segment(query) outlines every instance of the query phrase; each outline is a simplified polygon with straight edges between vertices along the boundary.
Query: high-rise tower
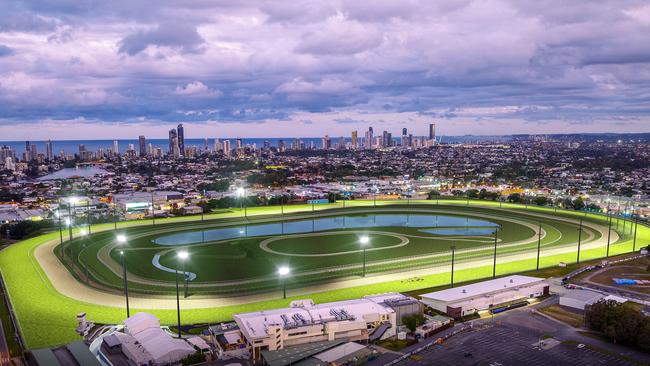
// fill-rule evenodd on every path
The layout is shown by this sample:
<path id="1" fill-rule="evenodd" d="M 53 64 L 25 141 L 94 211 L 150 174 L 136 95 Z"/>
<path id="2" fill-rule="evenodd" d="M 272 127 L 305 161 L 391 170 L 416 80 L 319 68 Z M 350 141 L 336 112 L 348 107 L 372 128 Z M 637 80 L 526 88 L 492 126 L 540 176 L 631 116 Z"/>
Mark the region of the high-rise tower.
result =
<path id="1" fill-rule="evenodd" d="M 144 135 L 140 135 L 139 138 L 139 156 L 141 157 L 145 157 L 147 154 L 146 144 L 146 140 Z"/>
<path id="2" fill-rule="evenodd" d="M 177 128 L 178 148 L 179 146 L 180 155 L 184 155 L 185 153 L 185 149 L 184 132 L 184 128 L 182 124 L 178 124 Z"/>

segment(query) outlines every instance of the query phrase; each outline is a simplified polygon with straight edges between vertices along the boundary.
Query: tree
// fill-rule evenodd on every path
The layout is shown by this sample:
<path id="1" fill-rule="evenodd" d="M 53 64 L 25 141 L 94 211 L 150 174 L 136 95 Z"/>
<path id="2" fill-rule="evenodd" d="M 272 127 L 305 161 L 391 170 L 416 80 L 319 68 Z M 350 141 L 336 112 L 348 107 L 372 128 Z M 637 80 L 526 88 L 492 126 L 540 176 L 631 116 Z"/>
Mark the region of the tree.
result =
<path id="1" fill-rule="evenodd" d="M 433 191 L 428 192 L 427 197 L 428 200 L 431 200 L 436 199 L 440 197 L 440 192 L 436 190 L 431 190 Z"/>
<path id="2" fill-rule="evenodd" d="M 593 304 L 587 306 L 585 310 L 585 323 L 590 329 L 601 332 L 615 343 L 634 345 L 646 351 L 650 351 L 650 319 L 644 315 L 632 305 L 625 303 L 622 304 L 612 300 L 601 300 Z"/>
<path id="3" fill-rule="evenodd" d="M 479 191 L 475 189 L 470 189 L 465 192 L 467 197 L 473 199 L 475 199 L 479 197 Z"/>
<path id="4" fill-rule="evenodd" d="M 517 203 L 521 202 L 521 195 L 518 193 L 513 193 L 507 196 L 507 200 L 508 202 Z"/>
<path id="5" fill-rule="evenodd" d="M 582 197 L 579 197 L 572 201 L 572 203 L 574 210 L 582 210 L 585 206 L 584 199 L 583 201 Z"/>
<path id="6" fill-rule="evenodd" d="M 544 206 L 548 204 L 548 198 L 543 196 L 538 196 L 534 198 L 533 203 L 534 203 L 539 206 Z"/>
<path id="7" fill-rule="evenodd" d="M 413 314 L 411 315 L 407 315 L 403 317 L 402 316 L 402 321 L 405 326 L 413 333 L 419 325 L 424 324 L 425 320 L 424 316 L 421 314 Z"/>

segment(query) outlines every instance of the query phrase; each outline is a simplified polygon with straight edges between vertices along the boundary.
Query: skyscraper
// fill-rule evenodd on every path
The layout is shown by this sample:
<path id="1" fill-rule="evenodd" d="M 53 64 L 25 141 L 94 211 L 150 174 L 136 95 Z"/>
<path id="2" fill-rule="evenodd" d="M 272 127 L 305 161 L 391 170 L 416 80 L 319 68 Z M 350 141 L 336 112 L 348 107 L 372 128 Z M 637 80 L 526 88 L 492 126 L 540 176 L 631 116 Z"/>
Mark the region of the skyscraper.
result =
<path id="1" fill-rule="evenodd" d="M 358 134 L 356 130 L 353 130 L 351 136 L 351 144 L 353 149 L 357 149 L 358 145 Z"/>
<path id="2" fill-rule="evenodd" d="M 403 128 L 402 131 L 402 136 L 406 136 L 408 135 L 408 131 L 407 128 Z"/>
<path id="3" fill-rule="evenodd" d="M 326 150 L 330 149 L 330 139 L 328 135 L 325 135 L 323 139 L 322 140 L 322 149 Z"/>
<path id="4" fill-rule="evenodd" d="M 371 127 L 370 126 L 367 132 L 366 131 L 365 142 L 365 148 L 367 149 L 371 149 L 373 145 L 374 136 L 373 135 L 373 128 Z"/>
<path id="5" fill-rule="evenodd" d="M 119 149 L 119 144 L 118 140 L 114 140 L 113 143 L 113 154 L 117 156 L 118 155 L 120 154 Z"/>
<path id="6" fill-rule="evenodd" d="M 230 140 L 224 140 L 223 143 L 223 152 L 225 156 L 230 157 L 231 151 Z"/>
<path id="7" fill-rule="evenodd" d="M 429 123 L 429 140 L 435 140 L 435 123 L 431 123 L 430 125 Z"/>
<path id="8" fill-rule="evenodd" d="M 139 155 L 140 157 L 144 157 L 147 155 L 146 144 L 145 136 L 141 135 L 139 137 Z"/>
<path id="9" fill-rule="evenodd" d="M 38 158 L 37 145 L 35 144 L 30 144 L 30 160 L 37 160 Z"/>
<path id="10" fill-rule="evenodd" d="M 53 160 L 54 157 L 53 152 L 53 148 L 51 140 L 48 140 L 46 143 L 46 159 L 49 160 Z"/>
<path id="11" fill-rule="evenodd" d="M 178 124 L 177 129 L 177 133 L 178 145 L 180 153 L 180 155 L 184 156 L 185 152 L 184 130 L 184 129 L 182 124 Z"/>
<path id="12" fill-rule="evenodd" d="M 178 135 L 176 130 L 172 128 L 169 132 L 169 150 L 168 154 L 173 157 L 177 159 L 180 155 L 180 151 Z"/>

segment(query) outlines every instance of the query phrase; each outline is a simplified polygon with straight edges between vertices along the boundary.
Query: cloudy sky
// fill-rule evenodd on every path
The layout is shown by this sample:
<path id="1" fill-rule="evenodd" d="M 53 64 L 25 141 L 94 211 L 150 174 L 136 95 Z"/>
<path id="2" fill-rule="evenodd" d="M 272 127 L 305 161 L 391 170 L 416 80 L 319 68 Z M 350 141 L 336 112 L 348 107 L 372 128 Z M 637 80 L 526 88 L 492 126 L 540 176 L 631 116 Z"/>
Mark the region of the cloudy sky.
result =
<path id="1" fill-rule="evenodd" d="M 444 1 L 392 0 L 297 0 L 289 1 L 213 0 L 2 0 L 0 10 L 0 140 L 102 138 L 165 137 L 172 124 L 185 122 L 190 137 L 256 137 L 346 135 L 353 129 L 365 130 L 368 126 L 397 133 L 404 126 L 416 134 L 425 134 L 427 123 L 436 122 L 440 133 L 448 135 L 481 134 L 590 132 L 650 132 L 650 3 L 643 1 L 448 0 Z"/>

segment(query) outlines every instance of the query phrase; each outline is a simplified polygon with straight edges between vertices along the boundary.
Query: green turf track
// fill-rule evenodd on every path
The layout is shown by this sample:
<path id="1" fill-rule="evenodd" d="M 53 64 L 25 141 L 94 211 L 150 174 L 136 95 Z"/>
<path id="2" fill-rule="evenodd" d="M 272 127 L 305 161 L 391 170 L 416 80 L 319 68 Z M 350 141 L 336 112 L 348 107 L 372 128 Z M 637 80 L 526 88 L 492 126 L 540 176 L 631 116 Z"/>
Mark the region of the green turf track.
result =
<path id="1" fill-rule="evenodd" d="M 34 249 L 45 242 L 59 237 L 56 232 L 43 235 L 14 244 L 0 252 L 0 267 L 8 288 L 9 294 L 16 313 L 23 336 L 29 348 L 37 348 L 62 344 L 78 339 L 74 331 L 76 324 L 75 317 L 78 312 L 86 311 L 90 318 L 100 323 L 117 323 L 123 321 L 124 309 L 89 304 L 65 297 L 56 292 L 33 257 Z M 395 281 L 329 291 L 309 295 L 316 303 L 357 298 L 367 294 L 395 291 L 408 291 L 449 284 L 449 274 L 438 274 L 423 277 L 424 281 L 414 282 Z M 243 305 L 215 308 L 198 309 L 183 312 L 183 323 L 203 323 L 229 320 L 233 313 L 251 311 L 285 306 L 297 297 L 291 297 L 285 300 L 277 299 Z M 454 276 L 456 282 L 492 277 L 492 266 L 486 266 L 456 272 Z M 498 265 L 498 275 L 535 269 L 535 259 Z M 562 261 L 569 263 L 575 262 L 575 254 L 568 254 L 541 258 L 541 267 L 551 267 Z M 610 255 L 626 253 L 632 251 L 632 240 L 630 236 L 611 246 Z M 164 324 L 173 324 L 177 318 L 174 310 L 146 310 L 158 316 Z M 637 248 L 650 244 L 650 227 L 638 225 Z M 281 207 L 261 207 L 248 209 L 248 215 L 278 215 Z M 605 248 L 582 251 L 581 260 L 605 257 Z M 205 219 L 220 219 L 242 217 L 244 212 L 228 212 L 219 214 L 206 215 Z M 156 220 L 158 224 L 201 220 L 200 216 Z M 312 210 L 310 205 L 285 206 L 285 213 Z M 119 223 L 120 228 L 151 224 L 150 220 Z M 479 201 L 470 201 L 471 206 L 499 207 L 499 203 Z M 373 206 L 373 201 L 347 201 L 346 206 Z M 342 202 L 332 204 L 314 206 L 315 211 L 342 207 Z M 93 232 L 112 229 L 112 223 L 93 226 Z M 604 223 L 606 219 L 600 215 L 588 214 L 587 219 Z M 559 211 L 564 216 L 585 217 L 583 213 L 577 212 Z M 503 208 L 511 208 L 515 210 L 524 210 L 523 206 L 503 203 Z M 550 213 L 554 210 L 530 206 L 528 210 Z M 466 200 L 450 201 L 444 204 L 466 205 Z M 410 201 L 414 204 L 435 204 L 437 201 Z M 395 201 L 377 202 L 377 206 L 396 203 Z M 398 203 L 407 204 L 406 200 Z"/>

